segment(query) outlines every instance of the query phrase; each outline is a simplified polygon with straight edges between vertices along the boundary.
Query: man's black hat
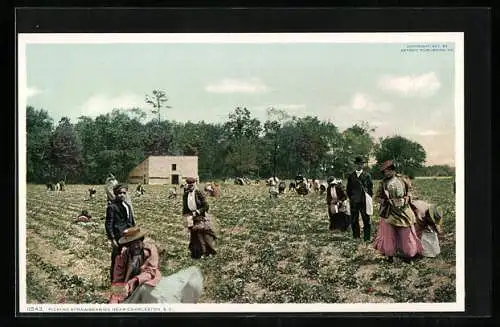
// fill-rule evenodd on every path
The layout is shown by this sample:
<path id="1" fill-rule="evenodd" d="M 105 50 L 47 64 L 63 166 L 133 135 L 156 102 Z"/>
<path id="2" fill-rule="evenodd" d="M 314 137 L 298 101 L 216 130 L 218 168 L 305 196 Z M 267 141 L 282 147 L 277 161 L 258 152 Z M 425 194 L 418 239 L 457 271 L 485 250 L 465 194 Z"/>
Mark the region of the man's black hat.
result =
<path id="1" fill-rule="evenodd" d="M 360 156 L 357 156 L 355 159 L 355 164 L 362 164 L 364 163 L 364 159 Z"/>

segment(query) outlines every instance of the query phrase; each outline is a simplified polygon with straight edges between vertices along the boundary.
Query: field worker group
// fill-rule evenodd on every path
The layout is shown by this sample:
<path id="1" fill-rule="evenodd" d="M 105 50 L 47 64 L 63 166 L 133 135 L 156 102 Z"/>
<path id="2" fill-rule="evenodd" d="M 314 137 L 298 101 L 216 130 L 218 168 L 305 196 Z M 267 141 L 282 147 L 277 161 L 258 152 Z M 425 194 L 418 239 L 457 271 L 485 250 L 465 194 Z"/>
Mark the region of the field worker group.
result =
<path id="1" fill-rule="evenodd" d="M 441 226 L 443 214 L 440 207 L 414 197 L 412 193 L 412 184 L 410 178 L 397 172 L 397 164 L 392 160 L 385 161 L 380 167 L 380 171 L 384 176 L 374 193 L 372 178 L 365 166 L 366 162 L 362 157 L 358 156 L 354 160 L 354 166 L 352 172 L 347 175 L 347 185 L 343 186 L 343 181 L 332 176 L 328 177 L 325 184 L 316 179 L 308 179 L 301 173 L 297 174 L 294 181 L 289 184 L 289 191 L 305 196 L 311 193 L 326 194 L 327 213 L 329 218 L 329 230 L 345 233 L 350 230 L 354 239 L 361 240 L 360 217 L 362 222 L 363 238 L 363 244 L 369 244 L 388 261 L 392 262 L 398 252 L 402 254 L 402 260 L 410 263 L 416 259 L 423 257 L 434 257 L 440 252 L 438 236 L 443 232 Z M 273 176 L 267 180 L 269 187 L 269 193 L 275 197 L 280 193 L 276 189 L 277 177 Z M 374 207 L 378 209 L 379 222 L 376 231 L 375 237 L 372 241 L 372 218 L 374 211 Z"/>
<path id="2" fill-rule="evenodd" d="M 329 230 L 344 233 L 350 231 L 354 239 L 361 241 L 360 216 L 362 222 L 363 236 L 362 243 L 369 244 L 389 262 L 400 252 L 403 261 L 410 262 L 423 256 L 434 257 L 439 254 L 439 246 L 438 235 L 442 233 L 441 224 L 443 215 L 440 207 L 412 197 L 412 181 L 407 177 L 397 172 L 398 166 L 392 159 L 385 162 L 379 167 L 383 177 L 374 193 L 372 177 L 365 167 L 366 161 L 361 157 L 355 157 L 353 171 L 347 177 L 346 188 L 340 179 L 329 176 L 324 184 L 316 179 L 308 180 L 300 172 L 288 186 L 288 190 L 304 197 L 313 192 L 325 196 L 329 221 Z M 146 233 L 137 227 L 127 185 L 118 183 L 111 174 L 106 183 L 108 201 L 105 224 L 106 234 L 111 244 L 110 280 L 114 288 L 109 303 L 153 301 L 166 298 L 160 286 L 156 296 L 150 296 L 162 279 L 159 267 L 158 250 L 151 239 L 145 239 Z M 216 254 L 215 243 L 217 239 L 208 211 L 210 207 L 206 195 L 220 197 L 220 191 L 215 183 L 208 183 L 202 192 L 197 187 L 197 180 L 193 177 L 187 177 L 182 188 L 182 213 L 184 226 L 189 232 L 189 241 L 188 250 L 193 259 L 206 258 Z M 274 176 L 267 180 L 270 198 L 276 198 L 285 192 L 285 183 Z M 375 207 L 377 207 L 379 219 L 375 239 L 371 239 L 371 219 Z M 241 177 L 238 184 L 235 179 L 235 184 L 244 185 L 248 182 Z M 168 278 L 163 282 L 164 286 L 170 282 Z M 145 194 L 141 184 L 140 195 Z M 187 271 L 195 276 L 197 271 Z"/>

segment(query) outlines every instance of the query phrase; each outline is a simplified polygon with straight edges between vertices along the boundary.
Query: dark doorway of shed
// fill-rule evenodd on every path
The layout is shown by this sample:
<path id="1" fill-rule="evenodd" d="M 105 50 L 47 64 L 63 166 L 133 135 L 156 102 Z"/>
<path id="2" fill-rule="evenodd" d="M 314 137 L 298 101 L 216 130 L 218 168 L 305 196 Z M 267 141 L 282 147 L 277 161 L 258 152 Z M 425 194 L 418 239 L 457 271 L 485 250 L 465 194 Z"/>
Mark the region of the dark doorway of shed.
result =
<path id="1" fill-rule="evenodd" d="M 172 184 L 177 185 L 179 184 L 179 175 L 173 175 L 171 176 Z"/>

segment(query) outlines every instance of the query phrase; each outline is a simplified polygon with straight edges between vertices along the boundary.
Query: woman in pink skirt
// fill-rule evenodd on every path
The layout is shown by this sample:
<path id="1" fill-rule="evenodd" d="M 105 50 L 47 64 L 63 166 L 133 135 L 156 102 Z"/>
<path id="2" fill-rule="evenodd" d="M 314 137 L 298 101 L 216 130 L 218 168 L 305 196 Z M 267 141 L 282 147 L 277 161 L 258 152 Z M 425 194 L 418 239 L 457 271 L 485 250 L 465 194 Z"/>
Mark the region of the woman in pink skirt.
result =
<path id="1" fill-rule="evenodd" d="M 393 162 L 390 160 L 383 163 L 380 169 L 384 174 L 384 178 L 381 182 L 376 197 L 380 204 L 380 210 L 379 215 L 380 219 L 376 237 L 374 243 L 374 248 L 380 252 L 392 262 L 394 256 L 399 249 L 404 255 L 404 260 L 408 262 L 411 259 L 422 253 L 423 248 L 415 230 L 416 217 L 409 205 L 411 186 L 409 180 L 396 173 Z"/>

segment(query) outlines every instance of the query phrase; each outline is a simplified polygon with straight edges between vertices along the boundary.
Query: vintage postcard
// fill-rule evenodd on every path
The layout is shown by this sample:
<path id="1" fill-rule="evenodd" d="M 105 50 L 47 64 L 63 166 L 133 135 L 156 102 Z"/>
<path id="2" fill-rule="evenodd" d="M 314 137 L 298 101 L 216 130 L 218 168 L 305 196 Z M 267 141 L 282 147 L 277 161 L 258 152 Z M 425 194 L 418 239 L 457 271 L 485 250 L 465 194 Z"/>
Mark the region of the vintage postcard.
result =
<path id="1" fill-rule="evenodd" d="M 464 231 L 464 33 L 342 33 L 178 34 L 18 34 L 19 218 L 19 310 L 23 312 L 438 312 L 465 311 Z"/>

